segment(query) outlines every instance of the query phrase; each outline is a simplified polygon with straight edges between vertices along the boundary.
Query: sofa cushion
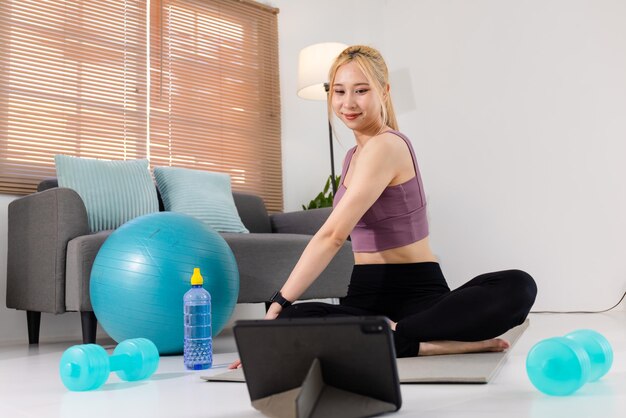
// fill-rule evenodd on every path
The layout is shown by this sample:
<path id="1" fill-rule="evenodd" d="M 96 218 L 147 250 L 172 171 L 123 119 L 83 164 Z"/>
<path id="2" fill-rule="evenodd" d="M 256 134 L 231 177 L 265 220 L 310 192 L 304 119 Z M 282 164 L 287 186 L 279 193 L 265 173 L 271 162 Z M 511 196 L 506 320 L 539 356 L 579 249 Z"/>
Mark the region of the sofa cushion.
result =
<path id="1" fill-rule="evenodd" d="M 267 212 L 265 205 L 261 197 L 249 193 L 233 192 L 234 201 L 239 215 L 245 227 L 252 233 L 268 233 L 272 232 L 270 217 Z"/>
<path id="2" fill-rule="evenodd" d="M 158 201 L 155 187 L 149 172 L 149 164 L 147 159 L 120 161 L 115 161 L 81 158 L 63 155 L 55 155 L 55 161 L 59 187 L 71 188 L 77 192 L 84 202 L 91 232 L 114 229 L 131 219 L 146 214 L 158 211 Z"/>
<path id="3" fill-rule="evenodd" d="M 155 167 L 154 174 L 163 202 L 165 211 L 178 212 L 193 216 L 201 220 L 218 232 L 245 233 L 249 232 L 243 224 L 238 214 L 233 198 L 230 181 L 230 176 L 226 174 L 175 167 Z"/>
<path id="4" fill-rule="evenodd" d="M 328 207 L 283 213 L 276 213 L 271 215 L 271 231 L 275 233 L 282 233 L 299 234 L 312 235 L 316 234 L 331 214 L 332 208 Z"/>

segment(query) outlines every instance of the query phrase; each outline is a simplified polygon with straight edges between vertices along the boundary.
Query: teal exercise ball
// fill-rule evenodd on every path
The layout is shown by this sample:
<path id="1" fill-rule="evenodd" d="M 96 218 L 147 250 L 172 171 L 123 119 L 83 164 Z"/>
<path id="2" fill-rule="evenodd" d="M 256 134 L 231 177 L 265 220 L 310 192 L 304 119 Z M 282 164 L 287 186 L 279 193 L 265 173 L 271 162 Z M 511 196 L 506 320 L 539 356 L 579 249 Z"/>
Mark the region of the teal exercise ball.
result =
<path id="1" fill-rule="evenodd" d="M 211 295 L 211 320 L 213 335 L 218 335 L 230 318 L 237 302 L 239 287 L 239 274 L 235 259 L 229 246 L 220 235 L 203 222 L 189 215 L 171 212 L 158 212 L 133 219 L 115 230 L 106 240 L 98 252 L 93 265 L 90 280 L 90 298 L 96 318 L 108 335 L 119 343 L 125 339 L 142 337 L 153 341 L 161 354 L 180 354 L 183 350 L 184 329 L 183 316 L 183 295 L 191 288 L 190 281 L 194 268 L 199 267 L 204 280 L 203 286 Z"/>

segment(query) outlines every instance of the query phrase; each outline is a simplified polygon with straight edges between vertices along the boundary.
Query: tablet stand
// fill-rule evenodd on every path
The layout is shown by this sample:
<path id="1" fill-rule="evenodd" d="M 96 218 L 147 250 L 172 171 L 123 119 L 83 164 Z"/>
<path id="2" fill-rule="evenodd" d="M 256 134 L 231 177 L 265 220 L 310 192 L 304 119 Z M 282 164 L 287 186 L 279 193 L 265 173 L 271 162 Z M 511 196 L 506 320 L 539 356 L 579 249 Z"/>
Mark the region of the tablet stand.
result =
<path id="1" fill-rule="evenodd" d="M 297 388 L 252 401 L 252 406 L 267 416 L 275 418 L 361 418 L 394 411 L 398 408 L 393 404 L 331 386 L 325 383 L 322 375 L 320 361 L 315 358 L 301 386 Z"/>

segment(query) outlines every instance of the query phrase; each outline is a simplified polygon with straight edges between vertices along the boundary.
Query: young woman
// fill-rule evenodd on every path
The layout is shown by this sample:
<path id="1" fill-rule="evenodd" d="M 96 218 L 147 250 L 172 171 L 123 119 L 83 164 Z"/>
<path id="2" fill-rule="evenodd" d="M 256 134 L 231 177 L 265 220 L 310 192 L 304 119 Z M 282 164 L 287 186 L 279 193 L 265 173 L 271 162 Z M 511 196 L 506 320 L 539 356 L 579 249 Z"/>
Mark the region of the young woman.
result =
<path id="1" fill-rule="evenodd" d="M 451 292 L 429 244 L 425 195 L 414 151 L 408 138 L 399 132 L 391 100 L 387 67 L 380 53 L 372 47 L 350 46 L 339 55 L 330 70 L 330 110 L 354 133 L 357 145 L 348 151 L 331 215 L 312 239 L 280 291 L 274 295 L 265 319 L 352 315 L 383 315 L 390 319 L 398 357 L 505 350 L 510 343 L 496 337 L 524 321 L 535 299 L 536 287 L 534 280 L 525 272 L 512 270 L 483 274 Z M 347 295 L 336 305 L 314 302 L 292 305 L 305 291 L 325 268 L 350 234 L 352 242 L 355 263 Z"/>

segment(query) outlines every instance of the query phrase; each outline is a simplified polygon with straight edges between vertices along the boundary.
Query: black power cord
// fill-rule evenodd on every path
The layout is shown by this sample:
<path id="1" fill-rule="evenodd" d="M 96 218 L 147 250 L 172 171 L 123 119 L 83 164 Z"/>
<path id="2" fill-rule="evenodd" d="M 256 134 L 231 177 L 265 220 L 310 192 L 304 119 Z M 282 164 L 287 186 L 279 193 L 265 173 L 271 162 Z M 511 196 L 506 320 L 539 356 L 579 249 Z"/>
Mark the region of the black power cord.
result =
<path id="1" fill-rule="evenodd" d="M 618 302 L 609 308 L 603 310 L 593 311 L 532 311 L 532 309 L 530 313 L 539 314 L 589 314 L 604 313 L 612 310 L 622 303 L 622 302 L 626 296 L 626 292 L 621 296 Z"/>

